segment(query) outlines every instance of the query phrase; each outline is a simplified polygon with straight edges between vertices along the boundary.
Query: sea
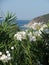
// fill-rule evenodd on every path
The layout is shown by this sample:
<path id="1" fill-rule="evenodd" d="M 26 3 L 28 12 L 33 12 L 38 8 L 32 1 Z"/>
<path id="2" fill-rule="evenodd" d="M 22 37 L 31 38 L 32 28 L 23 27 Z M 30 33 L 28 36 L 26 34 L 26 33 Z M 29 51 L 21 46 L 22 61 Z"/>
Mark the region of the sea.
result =
<path id="1" fill-rule="evenodd" d="M 24 25 L 29 23 L 31 21 L 29 20 L 17 20 L 17 25 L 18 25 L 20 29 L 24 30 L 28 28 L 23 27 Z"/>

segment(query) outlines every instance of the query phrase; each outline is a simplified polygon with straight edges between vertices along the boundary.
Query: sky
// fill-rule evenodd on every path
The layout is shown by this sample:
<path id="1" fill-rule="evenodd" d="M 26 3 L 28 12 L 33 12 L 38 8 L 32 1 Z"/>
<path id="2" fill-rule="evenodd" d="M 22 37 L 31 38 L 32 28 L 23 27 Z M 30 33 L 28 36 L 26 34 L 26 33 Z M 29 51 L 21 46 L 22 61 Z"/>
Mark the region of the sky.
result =
<path id="1" fill-rule="evenodd" d="M 41 15 L 43 15 L 49 13 L 49 0 L 0 0 L 0 11 L 2 14 L 2 15 L 7 13 L 8 11 L 16 14 L 17 18 L 20 20 L 30 20 Z"/>

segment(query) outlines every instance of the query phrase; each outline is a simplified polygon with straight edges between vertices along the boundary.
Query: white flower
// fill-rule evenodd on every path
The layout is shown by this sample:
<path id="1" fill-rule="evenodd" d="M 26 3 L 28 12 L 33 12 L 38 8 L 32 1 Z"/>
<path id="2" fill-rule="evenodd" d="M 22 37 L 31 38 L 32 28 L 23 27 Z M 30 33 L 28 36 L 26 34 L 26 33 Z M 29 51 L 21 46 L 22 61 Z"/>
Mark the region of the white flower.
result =
<path id="1" fill-rule="evenodd" d="M 41 27 L 40 30 L 43 31 L 43 27 Z"/>
<path id="2" fill-rule="evenodd" d="M 0 61 L 4 62 L 8 62 L 8 60 L 11 60 L 11 57 L 4 54 L 0 57 Z"/>
<path id="3" fill-rule="evenodd" d="M 4 53 L 0 58 L 1 61 L 3 62 L 7 62 L 7 57 Z"/>
<path id="4" fill-rule="evenodd" d="M 42 33 L 39 29 L 39 34 L 43 34 Z"/>
<path id="5" fill-rule="evenodd" d="M 9 54 L 11 53 L 7 54 L 7 60 L 11 60 L 12 58 L 11 59 L 11 54 Z"/>
<path id="6" fill-rule="evenodd" d="M 39 23 L 34 22 L 36 23 L 33 24 L 34 26 L 38 24 Z"/>
<path id="7" fill-rule="evenodd" d="M 0 52 L 0 55 L 2 55 L 2 52 Z"/>
<path id="8" fill-rule="evenodd" d="M 36 37 L 35 36 L 31 36 L 33 37 L 30 37 L 30 41 L 36 41 Z"/>
<path id="9" fill-rule="evenodd" d="M 9 52 L 7 49 L 6 53 L 8 54 Z"/>
<path id="10" fill-rule="evenodd" d="M 32 35 L 32 32 L 29 32 L 28 35 L 30 41 L 36 41 L 36 37 Z"/>
<path id="11" fill-rule="evenodd" d="M 46 23 L 45 25 L 44 23 L 43 25 L 40 29 L 42 32 L 43 30 L 43 29 L 47 27 Z"/>
<path id="12" fill-rule="evenodd" d="M 19 33 L 18 31 L 18 33 L 14 35 L 14 38 L 18 40 L 21 40 L 21 35 Z"/>
<path id="13" fill-rule="evenodd" d="M 7 56 L 7 60 L 11 60 L 12 58 L 9 56 Z"/>
<path id="14" fill-rule="evenodd" d="M 8 53 L 7 55 L 9 58 L 10 54 L 10 53 Z"/>
<path id="15" fill-rule="evenodd" d="M 47 25 L 45 24 L 43 24 L 43 28 L 47 27 Z"/>
<path id="16" fill-rule="evenodd" d="M 37 35 L 40 36 L 40 34 Z"/>
<path id="17" fill-rule="evenodd" d="M 21 40 L 20 41 L 22 40 L 22 36 L 20 34 L 18 35 L 17 36 L 17 40 Z"/>
<path id="18" fill-rule="evenodd" d="M 15 48 L 12 46 L 11 49 L 12 50 Z"/>
<path id="19" fill-rule="evenodd" d="M 26 32 L 24 31 L 20 32 L 24 35 L 26 35 Z"/>
<path id="20" fill-rule="evenodd" d="M 19 32 L 16 34 L 14 36 L 15 39 L 22 41 L 22 39 L 26 39 L 26 32 L 22 31 L 20 32 Z"/>
<path id="21" fill-rule="evenodd" d="M 28 35 L 29 37 L 32 36 L 32 32 L 29 32 Z"/>
<path id="22" fill-rule="evenodd" d="M 40 29 L 40 31 L 44 31 L 42 30 L 47 27 L 46 23 L 45 25 L 44 23 L 43 25 Z"/>
<path id="23" fill-rule="evenodd" d="M 40 35 L 39 31 L 35 31 L 37 32 L 34 32 L 35 37 L 36 36 L 40 36 Z"/>

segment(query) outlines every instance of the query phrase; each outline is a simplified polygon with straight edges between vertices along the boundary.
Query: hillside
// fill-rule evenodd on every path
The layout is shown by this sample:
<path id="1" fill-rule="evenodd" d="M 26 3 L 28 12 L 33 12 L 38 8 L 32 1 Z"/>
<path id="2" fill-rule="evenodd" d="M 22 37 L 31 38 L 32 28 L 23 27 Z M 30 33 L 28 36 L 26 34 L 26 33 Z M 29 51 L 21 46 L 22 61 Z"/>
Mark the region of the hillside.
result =
<path id="1" fill-rule="evenodd" d="M 40 24 L 47 23 L 49 19 L 49 14 L 46 14 L 35 18 L 28 23 L 29 24 L 24 25 L 24 27 L 34 28 L 33 27 L 33 26 L 37 26 L 35 25 Z"/>
<path id="2" fill-rule="evenodd" d="M 40 16 L 33 19 L 32 21 L 32 23 L 34 19 L 35 22 L 44 22 L 44 23 L 48 21 L 49 19 L 49 14 L 45 14 L 45 15 Z"/>

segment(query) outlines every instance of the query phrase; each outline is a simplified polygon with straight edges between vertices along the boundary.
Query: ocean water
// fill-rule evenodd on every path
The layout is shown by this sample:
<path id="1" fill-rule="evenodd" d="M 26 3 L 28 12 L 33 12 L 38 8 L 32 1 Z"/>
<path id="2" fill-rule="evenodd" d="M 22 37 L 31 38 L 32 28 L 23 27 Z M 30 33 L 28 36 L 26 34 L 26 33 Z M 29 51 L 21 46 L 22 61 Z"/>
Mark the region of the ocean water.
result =
<path id="1" fill-rule="evenodd" d="M 17 25 L 18 23 L 19 28 L 23 30 L 27 28 L 23 27 L 24 25 L 29 23 L 31 21 L 29 20 L 17 20 Z"/>

